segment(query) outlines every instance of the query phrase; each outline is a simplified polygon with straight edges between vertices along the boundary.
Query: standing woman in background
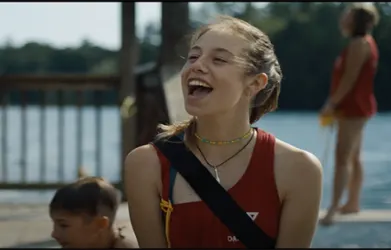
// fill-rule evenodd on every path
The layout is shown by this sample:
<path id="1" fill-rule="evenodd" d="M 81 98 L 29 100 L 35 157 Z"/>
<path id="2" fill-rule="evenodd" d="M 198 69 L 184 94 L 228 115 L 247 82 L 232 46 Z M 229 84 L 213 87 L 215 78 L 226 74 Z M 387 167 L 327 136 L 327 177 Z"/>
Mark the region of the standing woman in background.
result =
<path id="1" fill-rule="evenodd" d="M 379 17 L 376 8 L 370 4 L 358 3 L 351 6 L 343 13 L 340 22 L 341 31 L 343 36 L 347 37 L 351 40 L 348 45 L 337 59 L 334 66 L 332 78 L 331 91 L 329 98 L 321 111 L 321 115 L 327 116 L 332 115 L 337 115 L 337 142 L 335 156 L 335 167 L 333 193 L 331 205 L 326 215 L 321 221 L 322 224 L 327 225 L 332 224 L 334 215 L 338 211 L 344 214 L 360 212 L 360 195 L 363 178 L 363 171 L 360 156 L 364 128 L 367 122 L 377 112 L 377 105 L 374 93 L 374 81 L 379 57 L 376 43 L 374 39 L 370 34 L 374 26 L 378 23 Z M 339 207 L 340 199 L 349 180 L 348 192 L 349 191 L 348 199 L 345 205 Z M 351 165 L 351 174 L 349 175 L 349 165 Z"/>

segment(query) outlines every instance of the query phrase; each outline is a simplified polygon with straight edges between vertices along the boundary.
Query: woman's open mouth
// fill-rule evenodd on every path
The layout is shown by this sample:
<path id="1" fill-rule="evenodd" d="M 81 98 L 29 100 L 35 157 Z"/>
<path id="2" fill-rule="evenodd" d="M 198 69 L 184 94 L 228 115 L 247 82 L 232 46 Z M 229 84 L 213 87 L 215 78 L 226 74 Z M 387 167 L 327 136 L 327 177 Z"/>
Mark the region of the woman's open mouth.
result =
<path id="1" fill-rule="evenodd" d="M 190 80 L 190 82 L 188 84 L 188 95 L 189 95 L 193 97 L 201 98 L 204 97 L 214 90 L 213 89 L 210 85 L 209 85 L 206 83 L 199 80 Z"/>

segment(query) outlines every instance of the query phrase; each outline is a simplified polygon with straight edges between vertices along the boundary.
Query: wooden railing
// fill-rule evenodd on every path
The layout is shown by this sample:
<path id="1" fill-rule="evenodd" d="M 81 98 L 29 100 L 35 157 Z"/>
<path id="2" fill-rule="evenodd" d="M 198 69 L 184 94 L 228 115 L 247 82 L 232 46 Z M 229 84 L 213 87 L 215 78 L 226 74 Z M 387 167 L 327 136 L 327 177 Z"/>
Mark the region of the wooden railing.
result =
<path id="1" fill-rule="evenodd" d="M 83 144 L 83 125 L 82 112 L 85 107 L 94 108 L 94 128 L 88 128 L 94 130 L 95 144 L 94 156 L 95 160 L 94 173 L 87 173 L 98 176 L 104 176 L 103 169 L 110 166 L 102 166 L 102 145 L 107 144 L 103 139 L 102 124 L 102 108 L 109 106 L 119 109 L 123 101 L 119 99 L 119 92 L 120 78 L 115 76 L 66 75 L 44 76 L 34 76 L 0 76 L 1 119 L 0 124 L 1 146 L 0 189 L 51 189 L 59 187 L 70 181 L 65 179 L 65 140 L 74 142 L 76 146 L 73 150 L 76 163 L 73 167 L 72 178 L 76 179 L 83 164 L 82 148 Z M 149 104 L 147 96 L 153 95 L 157 102 L 152 109 L 156 111 L 160 107 L 166 107 L 159 70 L 155 64 L 147 64 L 136 68 L 136 105 L 138 112 L 132 114 L 137 116 L 136 123 L 139 138 L 121 138 L 122 130 L 119 134 L 119 140 L 137 140 L 137 144 L 145 143 L 145 140 L 150 140 L 153 135 L 153 130 L 157 122 L 168 122 L 167 108 L 161 109 L 161 119 L 150 124 L 147 118 L 152 116 L 156 117 L 157 113 L 147 115 L 142 113 Z M 38 137 L 35 145 L 39 145 L 39 154 L 34 157 L 38 158 L 39 180 L 29 181 L 27 176 L 29 165 L 28 159 L 29 143 L 28 134 L 31 128 L 27 120 L 27 109 L 33 106 L 38 108 Z M 16 107 L 20 110 L 20 178 L 16 180 L 10 180 L 10 155 L 14 154 L 9 147 L 10 141 L 9 133 L 12 129 L 15 135 L 15 126 L 9 122 L 9 110 Z M 48 181 L 46 177 L 48 173 L 48 164 L 46 160 L 48 155 L 48 149 L 55 146 L 47 143 L 48 139 L 47 112 L 48 107 L 58 111 L 56 141 L 57 152 L 56 173 L 57 181 Z M 70 123 L 65 117 L 66 109 L 73 106 L 76 113 L 75 125 L 76 130 L 74 135 L 66 133 L 65 129 Z M 117 155 L 121 156 L 121 149 L 116 147 Z M 144 133 L 149 128 L 150 132 Z M 152 107 L 148 107 L 149 113 Z"/>

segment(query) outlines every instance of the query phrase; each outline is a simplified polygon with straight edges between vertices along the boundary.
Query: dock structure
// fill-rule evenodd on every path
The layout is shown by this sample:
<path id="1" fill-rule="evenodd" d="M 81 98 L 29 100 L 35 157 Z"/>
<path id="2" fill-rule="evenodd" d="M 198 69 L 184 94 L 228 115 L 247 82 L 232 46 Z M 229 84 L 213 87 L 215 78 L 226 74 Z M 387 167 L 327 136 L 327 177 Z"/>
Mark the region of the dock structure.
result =
<path id="1" fill-rule="evenodd" d="M 76 180 L 80 168 L 84 168 L 85 159 L 83 130 L 84 124 L 83 113 L 84 107 L 92 108 L 94 113 L 94 122 L 91 129 L 95 130 L 95 136 L 94 162 L 92 166 L 86 166 L 91 169 L 90 175 L 102 176 L 105 168 L 102 157 L 105 144 L 102 125 L 103 109 L 108 106 L 118 109 L 119 131 L 119 145 L 117 154 L 121 170 L 117 180 L 113 181 L 113 185 L 120 189 L 123 188 L 124 159 L 131 150 L 140 145 L 150 142 L 156 134 L 156 128 L 159 123 L 169 123 L 182 118 L 185 114 L 182 101 L 182 93 L 178 79 L 181 66 L 183 62 L 180 58 L 181 51 L 177 49 L 190 30 L 189 19 L 189 2 L 161 2 L 162 18 L 160 54 L 158 60 L 141 65 L 136 65 L 139 57 L 139 48 L 136 35 L 135 17 L 136 13 L 135 2 L 121 2 L 121 46 L 118 61 L 118 74 L 114 75 L 67 74 L 29 75 L 20 74 L 14 75 L 4 74 L 0 75 L 0 190 L 53 190 L 67 184 L 66 175 L 70 170 Z M 21 110 L 20 144 L 21 150 L 20 159 L 26 159 L 31 151 L 37 149 L 30 146 L 28 140 L 31 129 L 27 124 L 28 108 L 33 105 L 39 108 L 38 166 L 39 176 L 38 180 L 31 180 L 28 174 L 31 167 L 26 160 L 21 160 L 19 166 L 21 170 L 19 178 L 11 178 L 13 165 L 8 145 L 10 140 L 9 131 L 15 129 L 8 125 L 9 111 L 16 106 Z M 57 149 L 55 163 L 47 161 L 51 146 L 46 142 L 49 137 L 47 122 L 48 118 L 47 108 L 58 110 L 58 120 L 56 125 L 57 141 Z M 68 107 L 76 108 L 75 130 L 68 133 L 66 129 L 67 122 L 65 112 Z M 73 166 L 65 164 L 66 154 L 66 142 L 75 143 L 74 152 L 76 160 Z M 54 174 L 57 178 L 48 180 L 48 174 Z"/>

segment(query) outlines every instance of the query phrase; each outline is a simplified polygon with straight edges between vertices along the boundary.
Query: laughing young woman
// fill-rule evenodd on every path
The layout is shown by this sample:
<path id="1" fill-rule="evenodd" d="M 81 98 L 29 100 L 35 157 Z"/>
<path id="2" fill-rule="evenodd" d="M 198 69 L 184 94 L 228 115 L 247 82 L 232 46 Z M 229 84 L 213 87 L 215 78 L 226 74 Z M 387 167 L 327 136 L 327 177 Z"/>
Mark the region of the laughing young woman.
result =
<path id="1" fill-rule="evenodd" d="M 181 79 L 186 111 L 193 117 L 190 121 L 168 126 L 162 126 L 162 132 L 157 139 L 164 140 L 173 136 L 184 135 L 184 143 L 245 211 L 250 214 L 255 223 L 268 235 L 276 241 L 275 247 L 309 247 L 316 227 L 321 196 L 322 178 L 321 166 L 317 158 L 311 154 L 277 139 L 272 135 L 260 129 L 250 127 L 263 115 L 275 109 L 277 105 L 282 75 L 280 67 L 269 38 L 260 30 L 241 20 L 230 17 L 221 17 L 218 21 L 205 26 L 196 31 L 190 44 L 187 61 L 182 70 Z M 241 248 L 246 247 L 233 236 L 229 229 L 218 219 L 180 175 L 176 176 L 170 198 L 170 162 L 152 143 L 137 148 L 130 153 L 126 160 L 126 178 L 125 183 L 131 219 L 140 247 L 145 248 L 153 247 L 194 248 L 208 247 Z M 168 209 L 171 215 L 166 225 L 162 217 L 162 211 Z"/>

